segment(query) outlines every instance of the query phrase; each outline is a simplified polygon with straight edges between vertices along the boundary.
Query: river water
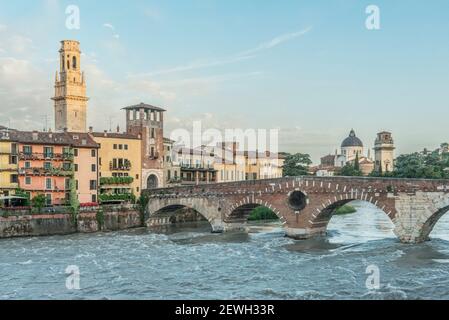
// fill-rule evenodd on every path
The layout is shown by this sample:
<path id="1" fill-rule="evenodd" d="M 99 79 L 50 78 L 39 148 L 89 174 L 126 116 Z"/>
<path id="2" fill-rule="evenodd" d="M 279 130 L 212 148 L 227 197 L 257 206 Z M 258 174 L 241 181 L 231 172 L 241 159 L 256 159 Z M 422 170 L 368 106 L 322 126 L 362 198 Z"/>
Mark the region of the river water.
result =
<path id="1" fill-rule="evenodd" d="M 119 232 L 33 238 L 9 239 L 0 240 L 0 299 L 449 299 L 449 215 L 440 220 L 431 235 L 432 241 L 418 245 L 405 245 L 399 243 L 392 232 L 393 226 L 384 213 L 368 204 L 356 202 L 358 213 L 342 216 L 333 216 L 329 226 L 329 234 L 327 238 L 302 241 L 295 241 L 284 237 L 280 223 L 252 224 L 249 233 L 209 234 L 209 225 L 201 223 L 195 226 L 174 227 L 164 232 L 155 233 L 144 229 L 138 229 Z M 64 272 L 68 266 L 76 266 L 80 272 L 80 290 L 70 290 L 65 286 L 68 275 Z M 380 289 L 365 286 L 370 274 L 366 273 L 369 266 L 379 270 Z"/>

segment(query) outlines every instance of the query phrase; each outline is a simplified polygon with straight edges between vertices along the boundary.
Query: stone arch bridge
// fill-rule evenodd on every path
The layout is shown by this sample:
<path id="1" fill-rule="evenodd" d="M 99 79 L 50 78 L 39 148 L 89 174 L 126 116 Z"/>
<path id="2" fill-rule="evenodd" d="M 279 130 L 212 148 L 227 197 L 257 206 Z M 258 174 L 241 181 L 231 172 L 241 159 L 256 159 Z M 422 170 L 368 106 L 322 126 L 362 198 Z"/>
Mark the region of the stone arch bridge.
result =
<path id="1" fill-rule="evenodd" d="M 398 179 L 386 178 L 344 177 L 325 177 L 305 176 L 263 180 L 247 181 L 146 190 L 144 192 L 149 198 L 145 219 L 148 226 L 157 221 L 159 213 L 187 207 L 195 210 L 207 219 L 211 225 L 213 233 L 246 228 L 247 219 L 252 209 L 259 206 L 268 207 L 278 215 L 284 227 L 287 236 L 297 239 L 304 239 L 317 235 L 325 234 L 330 219 L 337 208 L 353 200 L 360 200 L 372 203 L 384 212 L 395 225 L 394 232 L 403 243 L 416 243 L 426 241 L 434 226 L 441 216 L 449 210 L 449 180 Z"/>

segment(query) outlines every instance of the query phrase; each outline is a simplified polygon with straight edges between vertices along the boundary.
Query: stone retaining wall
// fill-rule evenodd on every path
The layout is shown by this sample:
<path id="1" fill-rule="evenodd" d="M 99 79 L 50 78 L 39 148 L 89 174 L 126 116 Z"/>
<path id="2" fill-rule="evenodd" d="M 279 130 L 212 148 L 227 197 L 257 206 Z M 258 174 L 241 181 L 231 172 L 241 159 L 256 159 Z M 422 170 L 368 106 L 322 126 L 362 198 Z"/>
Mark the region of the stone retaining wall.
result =
<path id="1" fill-rule="evenodd" d="M 103 218 L 97 217 L 97 212 L 83 212 L 79 214 L 77 224 L 75 224 L 71 214 L 40 214 L 0 217 L 0 238 L 59 235 L 71 234 L 76 232 L 85 233 L 89 233 L 101 231 L 113 231 L 141 227 L 142 225 L 139 212 L 136 210 L 123 210 L 123 208 L 119 210 L 109 210 L 103 213 Z"/>

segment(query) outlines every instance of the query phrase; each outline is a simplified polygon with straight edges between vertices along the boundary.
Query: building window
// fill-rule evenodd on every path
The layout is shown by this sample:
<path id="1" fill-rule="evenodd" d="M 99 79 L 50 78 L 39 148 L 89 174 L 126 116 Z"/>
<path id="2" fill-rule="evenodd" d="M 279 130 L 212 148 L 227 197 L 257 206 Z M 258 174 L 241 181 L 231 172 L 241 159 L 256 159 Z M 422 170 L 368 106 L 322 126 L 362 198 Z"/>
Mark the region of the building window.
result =
<path id="1" fill-rule="evenodd" d="M 63 150 L 63 154 L 65 157 L 69 156 L 71 152 L 70 147 L 64 147 Z"/>
<path id="2" fill-rule="evenodd" d="M 113 149 L 117 149 L 117 144 L 114 144 L 113 147 Z"/>
<path id="3" fill-rule="evenodd" d="M 74 171 L 77 172 L 78 170 L 78 164 L 74 164 Z"/>
<path id="4" fill-rule="evenodd" d="M 123 149 L 123 145 L 121 144 L 119 144 L 119 150 L 122 150 Z"/>
<path id="5" fill-rule="evenodd" d="M 53 158 L 53 147 L 44 147 L 44 157 L 47 158 Z"/>
<path id="6" fill-rule="evenodd" d="M 150 150 L 150 157 L 152 157 L 153 159 L 154 155 L 154 147 L 151 147 Z"/>
<path id="7" fill-rule="evenodd" d="M 79 183 L 77 179 L 75 182 L 76 186 L 76 190 L 80 189 L 79 188 Z"/>
<path id="8" fill-rule="evenodd" d="M 74 156 L 77 157 L 78 155 L 78 149 L 74 149 Z"/>
<path id="9" fill-rule="evenodd" d="M 96 165 L 94 164 L 91 165 L 91 170 L 92 172 L 96 172 Z"/>
<path id="10" fill-rule="evenodd" d="M 17 156 L 15 155 L 11 155 L 9 159 L 9 164 L 16 164 L 18 163 L 17 158 Z"/>
<path id="11" fill-rule="evenodd" d="M 75 56 L 73 57 L 72 58 L 72 65 L 73 69 L 76 69 L 77 67 L 77 61 Z"/>
<path id="12" fill-rule="evenodd" d="M 91 155 L 92 157 L 96 157 L 96 150 L 94 149 L 91 150 Z"/>
<path id="13" fill-rule="evenodd" d="M 17 153 L 17 145 L 16 143 L 12 143 L 11 146 L 11 154 L 16 155 Z"/>
<path id="14" fill-rule="evenodd" d="M 98 160 L 99 162 L 100 167 L 102 165 L 102 161 L 100 160 L 102 160 L 100 156 Z"/>
<path id="15" fill-rule="evenodd" d="M 18 183 L 18 175 L 16 174 L 11 174 L 10 177 L 10 183 Z"/>
<path id="16" fill-rule="evenodd" d="M 51 168 L 51 162 L 44 162 L 44 169 L 46 170 L 50 170 Z"/>
<path id="17" fill-rule="evenodd" d="M 26 177 L 25 178 L 25 184 L 27 185 L 31 185 L 32 181 L 32 178 L 28 176 Z"/>
<path id="18" fill-rule="evenodd" d="M 126 150 L 128 150 L 128 145 L 126 143 L 124 146 L 125 151 Z"/>
<path id="19" fill-rule="evenodd" d="M 49 206 L 52 204 L 52 195 L 50 194 L 46 194 L 46 205 Z"/>
<path id="20" fill-rule="evenodd" d="M 168 181 L 171 180 L 171 172 L 172 171 L 168 170 L 167 175 L 167 179 Z"/>
<path id="21" fill-rule="evenodd" d="M 139 178 L 139 174 L 136 174 L 136 180 L 140 179 Z"/>
<path id="22" fill-rule="evenodd" d="M 151 133 L 150 138 L 154 138 L 153 139 L 155 138 L 155 129 L 153 128 L 151 128 Z"/>
<path id="23" fill-rule="evenodd" d="M 95 203 L 97 202 L 97 198 L 96 194 L 92 194 L 92 202 Z"/>
<path id="24" fill-rule="evenodd" d="M 51 178 L 46 178 L 46 185 L 45 183 L 46 190 L 52 190 L 52 182 Z"/>
<path id="25" fill-rule="evenodd" d="M 139 192 L 140 190 L 139 186 L 138 188 L 137 186 L 136 191 Z"/>
<path id="26" fill-rule="evenodd" d="M 70 171 L 71 169 L 71 163 L 67 162 L 64 162 L 63 165 L 63 170 L 66 171 Z"/>
<path id="27" fill-rule="evenodd" d="M 70 190 L 70 181 L 72 181 L 68 178 L 66 179 L 65 180 L 65 190 Z"/>
<path id="28" fill-rule="evenodd" d="M 31 168 L 31 164 L 28 160 L 26 163 L 25 161 L 25 168 L 27 169 Z"/>
<path id="29" fill-rule="evenodd" d="M 96 190 L 97 188 L 97 181 L 95 180 L 90 180 L 90 190 Z"/>
<path id="30" fill-rule="evenodd" d="M 23 153 L 29 155 L 33 154 L 32 153 L 32 147 L 30 146 L 23 146 Z"/>

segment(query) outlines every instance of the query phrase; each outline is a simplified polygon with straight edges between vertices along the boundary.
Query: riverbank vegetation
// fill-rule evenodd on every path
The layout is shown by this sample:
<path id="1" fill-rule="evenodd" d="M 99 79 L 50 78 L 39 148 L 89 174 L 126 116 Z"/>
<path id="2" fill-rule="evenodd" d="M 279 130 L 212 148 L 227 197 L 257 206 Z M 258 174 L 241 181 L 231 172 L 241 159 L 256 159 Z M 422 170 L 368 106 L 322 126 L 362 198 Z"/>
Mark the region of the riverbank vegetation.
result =
<path id="1" fill-rule="evenodd" d="M 255 221 L 272 220 L 276 220 L 279 218 L 278 217 L 273 211 L 268 208 L 264 207 L 257 207 L 251 212 L 249 217 L 248 220 L 251 221 Z"/>
<path id="2" fill-rule="evenodd" d="M 343 205 L 335 210 L 335 214 L 338 215 L 342 215 L 351 214 L 357 212 L 357 211 L 353 206 L 349 205 Z"/>

